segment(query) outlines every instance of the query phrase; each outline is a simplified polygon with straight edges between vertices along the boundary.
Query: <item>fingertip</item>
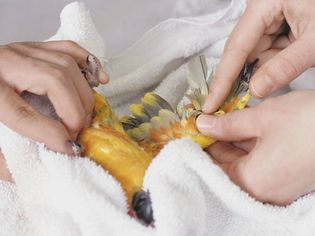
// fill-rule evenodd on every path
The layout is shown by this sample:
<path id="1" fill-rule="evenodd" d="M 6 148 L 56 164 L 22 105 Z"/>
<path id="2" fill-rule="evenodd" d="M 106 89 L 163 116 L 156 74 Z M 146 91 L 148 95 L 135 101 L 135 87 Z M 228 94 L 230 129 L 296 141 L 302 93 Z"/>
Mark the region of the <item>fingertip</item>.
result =
<path id="1" fill-rule="evenodd" d="M 98 76 L 99 80 L 99 81 L 101 84 L 105 84 L 109 82 L 109 75 L 102 69 L 100 69 L 99 72 Z"/>
<path id="2" fill-rule="evenodd" d="M 216 111 L 220 105 L 220 101 L 219 97 L 214 94 L 216 93 L 210 92 L 202 108 L 202 111 L 207 114 L 208 114 L 212 113 Z"/>
<path id="3" fill-rule="evenodd" d="M 68 140 L 74 139 L 73 138 L 74 134 L 71 135 L 67 130 L 63 124 L 58 121 L 52 121 L 52 120 L 47 123 L 45 132 L 47 133 L 47 137 L 46 134 L 41 141 L 45 143 L 47 147 L 48 148 L 56 152 L 66 154 L 70 156 L 74 156 L 74 153 L 72 148 Z"/>
<path id="4" fill-rule="evenodd" d="M 87 63 L 90 67 L 92 75 L 97 78 L 98 82 L 102 84 L 106 84 L 109 80 L 109 76 L 105 71 L 103 66 L 99 59 L 93 55 L 89 55 L 87 58 Z"/>
<path id="5" fill-rule="evenodd" d="M 196 122 L 198 130 L 202 133 L 206 135 L 209 135 L 211 130 L 212 130 L 214 126 L 213 117 L 210 115 L 206 115 L 202 114 L 197 118 Z"/>
<path id="6" fill-rule="evenodd" d="M 256 98 L 260 99 L 272 93 L 274 89 L 270 77 L 266 75 L 260 75 L 258 76 L 254 76 L 250 82 L 249 86 L 250 94 Z"/>
<path id="7" fill-rule="evenodd" d="M 254 84 L 252 83 L 250 83 L 249 86 L 250 94 L 254 97 L 258 99 L 261 99 L 263 96 L 257 92 L 257 91 Z"/>
<path id="8" fill-rule="evenodd" d="M 223 65 L 226 64 L 226 59 L 224 62 L 223 59 L 220 63 L 219 67 L 211 83 L 208 96 L 202 108 L 202 111 L 207 114 L 210 114 L 216 112 L 220 106 L 224 103 L 230 92 L 236 77 L 231 74 L 230 75 L 231 71 L 227 72 L 219 68 L 223 68 Z"/>

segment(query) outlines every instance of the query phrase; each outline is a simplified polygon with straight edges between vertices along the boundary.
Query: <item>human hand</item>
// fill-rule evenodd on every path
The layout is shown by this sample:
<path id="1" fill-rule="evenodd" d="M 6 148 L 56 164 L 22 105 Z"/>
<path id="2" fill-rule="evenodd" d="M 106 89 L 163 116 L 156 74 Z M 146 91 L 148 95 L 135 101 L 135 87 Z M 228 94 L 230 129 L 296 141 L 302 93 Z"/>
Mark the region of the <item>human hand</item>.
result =
<path id="1" fill-rule="evenodd" d="M 255 107 L 232 112 L 219 117 L 207 115 L 200 115 L 197 121 L 200 130 L 204 133 L 216 139 L 224 142 L 219 142 L 209 147 L 208 150 L 209 154 L 226 173 L 234 183 L 238 185 L 245 191 L 260 201 L 280 205 L 285 205 L 290 203 L 303 195 L 315 190 L 315 146 L 313 143 L 315 139 L 315 124 L 313 118 L 315 114 L 315 91 L 302 91 L 300 92 L 294 92 L 278 97 L 269 99 Z"/>
<path id="2" fill-rule="evenodd" d="M 0 121 L 13 130 L 34 140 L 45 143 L 50 149 L 72 155 L 73 153 L 71 146 L 68 142 L 75 139 L 79 131 L 90 122 L 94 103 L 94 97 L 90 88 L 86 80 L 82 74 L 80 69 L 88 68 L 87 56 L 91 54 L 72 41 L 52 41 L 54 42 L 36 43 L 15 43 L 3 46 L 0 46 Z M 39 95 L 46 95 L 53 105 L 60 120 L 55 120 L 51 118 L 44 116 L 23 100 L 20 96 L 25 91 Z M 107 74 L 100 67 L 98 75 L 100 82 L 106 83 L 108 79 Z"/>
<path id="3" fill-rule="evenodd" d="M 4 157 L 0 149 L 0 180 L 7 181 L 12 181 L 12 177 L 9 171 L 6 166 L 6 162 Z"/>
<path id="4" fill-rule="evenodd" d="M 259 68 L 251 80 L 250 85 L 251 94 L 259 98 L 269 95 L 276 90 L 294 79 L 308 68 L 314 66 L 315 62 L 315 45 L 313 42 L 315 37 L 315 33 L 314 29 L 315 25 L 315 0 L 267 0 L 263 1 L 259 0 L 250 0 L 244 14 L 231 34 L 225 46 L 224 52 L 210 88 L 210 93 L 203 109 L 205 113 L 212 113 L 222 104 L 230 91 L 233 82 L 241 70 L 246 61 L 252 61 L 258 57 L 260 60 L 258 64 Z M 284 34 L 286 30 L 285 23 L 286 21 L 290 28 L 288 33 Z"/>

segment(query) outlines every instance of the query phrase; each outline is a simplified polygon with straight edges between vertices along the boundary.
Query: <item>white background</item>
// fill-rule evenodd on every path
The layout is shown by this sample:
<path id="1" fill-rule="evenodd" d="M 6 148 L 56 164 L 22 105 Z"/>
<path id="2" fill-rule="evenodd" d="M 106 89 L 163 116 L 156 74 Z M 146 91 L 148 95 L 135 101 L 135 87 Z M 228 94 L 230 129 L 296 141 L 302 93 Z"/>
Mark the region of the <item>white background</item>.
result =
<path id="1" fill-rule="evenodd" d="M 113 56 L 124 50 L 140 37 L 144 33 L 159 22 L 174 15 L 173 14 L 176 0 L 85 0 L 84 2 L 90 10 L 95 23 L 99 31 L 104 38 L 106 42 L 108 56 Z M 70 0 L 0 0 L 0 44 L 4 44 L 15 41 L 39 41 L 47 39 L 56 32 L 59 26 L 59 14 L 63 7 L 68 3 L 73 2 Z"/>

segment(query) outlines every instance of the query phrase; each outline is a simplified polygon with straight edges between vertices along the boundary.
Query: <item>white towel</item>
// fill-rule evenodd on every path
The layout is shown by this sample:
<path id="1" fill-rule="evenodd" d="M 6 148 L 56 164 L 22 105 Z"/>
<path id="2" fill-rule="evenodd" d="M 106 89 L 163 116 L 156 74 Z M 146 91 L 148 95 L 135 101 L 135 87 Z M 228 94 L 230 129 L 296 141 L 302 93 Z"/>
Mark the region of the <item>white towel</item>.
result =
<path id="1" fill-rule="evenodd" d="M 136 102 L 144 92 L 156 88 L 156 92 L 169 101 L 174 107 L 179 101 L 187 87 L 185 72 L 181 66 L 186 59 L 195 54 L 207 48 L 211 57 L 220 55 L 222 47 L 220 47 L 233 26 L 237 18 L 242 12 L 244 8 L 244 1 L 233 1 L 230 6 L 219 11 L 213 14 L 196 17 L 191 17 L 171 19 L 162 22 L 150 30 L 137 41 L 134 45 L 117 57 L 109 59 L 109 69 L 111 80 L 109 85 L 100 88 L 99 90 L 106 95 L 113 106 L 118 106 L 116 110 L 120 113 L 126 113 L 129 104 Z M 218 1 L 211 1 L 207 2 L 198 0 L 194 4 L 209 8 Z M 187 9 L 187 1 L 178 1 L 178 8 L 182 10 Z M 175 70 L 174 74 L 164 77 L 173 70 Z M 189 5 L 189 7 L 196 8 L 196 7 Z"/>
<path id="2" fill-rule="evenodd" d="M 195 143 L 187 139 L 174 141 L 167 145 L 150 165 L 145 175 L 144 188 L 150 191 L 153 204 L 155 227 L 146 227 L 127 215 L 127 205 L 125 196 L 118 182 L 102 169 L 86 158 L 74 158 L 48 151 L 44 146 L 21 136 L 0 125 L 0 144 L 15 183 L 0 182 L 0 235 L 141 235 L 291 235 L 313 235 L 315 231 L 315 195 L 311 194 L 300 199 L 287 207 L 277 207 L 259 203 L 238 188 L 228 178 Z M 126 110 L 127 100 L 136 99 L 146 90 L 154 89 L 174 105 L 180 100 L 187 86 L 184 62 L 186 58 L 205 50 L 208 57 L 218 57 L 222 51 L 222 46 L 228 34 L 245 7 L 245 1 L 231 1 L 227 7 L 213 14 L 169 20 L 161 23 L 151 30 L 126 52 L 115 58 L 109 59 L 108 65 L 112 79 L 109 85 L 99 88 L 122 113 Z M 73 39 L 104 60 L 105 56 L 105 47 L 84 5 L 76 2 L 66 6 L 61 15 L 61 26 L 54 39 Z M 189 13 L 185 5 L 190 2 L 186 0 L 178 5 L 185 16 Z M 195 0 L 195 3 L 206 4 L 210 10 L 212 2 Z M 201 9 L 195 4 L 197 11 Z"/>

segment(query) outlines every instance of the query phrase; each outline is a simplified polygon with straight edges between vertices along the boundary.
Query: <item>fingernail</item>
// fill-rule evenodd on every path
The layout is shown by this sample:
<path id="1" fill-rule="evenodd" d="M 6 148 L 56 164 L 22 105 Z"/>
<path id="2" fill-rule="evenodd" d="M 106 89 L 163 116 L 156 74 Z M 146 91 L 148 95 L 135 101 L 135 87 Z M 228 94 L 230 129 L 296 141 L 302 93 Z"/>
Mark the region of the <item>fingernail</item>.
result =
<path id="1" fill-rule="evenodd" d="M 205 115 L 200 115 L 197 119 L 196 121 L 197 127 L 200 132 L 204 134 L 209 134 L 209 131 L 213 128 L 214 124 L 214 122 L 212 122 L 211 116 Z"/>
<path id="2" fill-rule="evenodd" d="M 83 148 L 78 142 L 74 141 L 68 141 L 68 143 L 69 143 L 72 150 L 75 156 L 80 156 L 83 151 Z"/>
<path id="3" fill-rule="evenodd" d="M 273 90 L 273 86 L 272 81 L 270 77 L 266 75 L 264 75 L 259 77 L 253 78 L 252 82 L 250 84 L 250 91 L 253 96 L 257 98 L 262 98 L 267 95 L 266 94 L 266 93 L 270 94 Z"/>

